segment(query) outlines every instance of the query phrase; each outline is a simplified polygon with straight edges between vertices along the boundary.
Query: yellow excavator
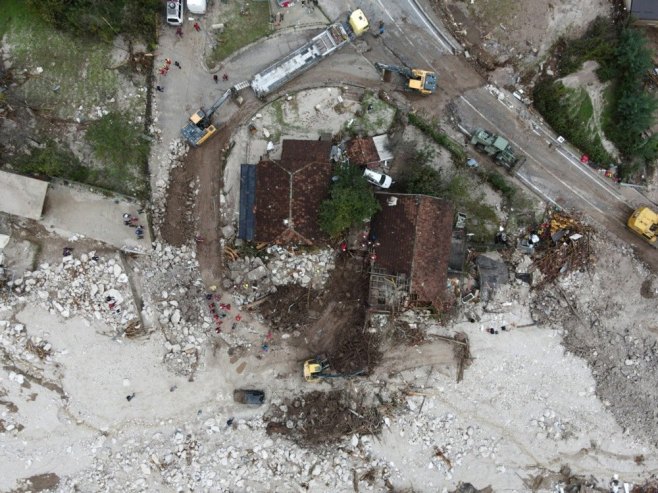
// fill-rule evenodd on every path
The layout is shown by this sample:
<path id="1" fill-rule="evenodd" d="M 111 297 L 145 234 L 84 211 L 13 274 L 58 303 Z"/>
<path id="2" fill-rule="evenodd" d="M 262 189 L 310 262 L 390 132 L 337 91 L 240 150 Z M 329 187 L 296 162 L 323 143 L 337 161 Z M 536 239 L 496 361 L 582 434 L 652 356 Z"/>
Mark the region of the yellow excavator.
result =
<path id="1" fill-rule="evenodd" d="M 234 87 L 226 91 L 208 110 L 200 109 L 190 116 L 188 124 L 180 131 L 189 144 L 196 147 L 202 144 L 216 133 L 217 129 L 212 122 L 212 116 L 226 101 L 234 93 Z"/>
<path id="2" fill-rule="evenodd" d="M 417 92 L 423 95 L 429 95 L 435 92 L 437 85 L 437 76 L 434 72 L 418 69 L 412 69 L 405 66 L 399 66 L 380 63 L 375 63 L 375 67 L 383 72 L 385 80 L 388 80 L 386 73 L 398 73 L 407 79 L 407 89 Z"/>
<path id="3" fill-rule="evenodd" d="M 328 373 L 330 366 L 326 358 L 320 356 L 304 361 L 303 375 L 306 383 L 317 383 L 324 378 L 348 378 L 364 374 L 366 370 L 361 370 L 348 374 L 332 374 Z"/>
<path id="4" fill-rule="evenodd" d="M 635 210 L 629 218 L 627 222 L 628 228 L 651 244 L 654 248 L 658 248 L 657 237 L 658 239 L 658 213 L 647 206 L 642 206 Z"/>

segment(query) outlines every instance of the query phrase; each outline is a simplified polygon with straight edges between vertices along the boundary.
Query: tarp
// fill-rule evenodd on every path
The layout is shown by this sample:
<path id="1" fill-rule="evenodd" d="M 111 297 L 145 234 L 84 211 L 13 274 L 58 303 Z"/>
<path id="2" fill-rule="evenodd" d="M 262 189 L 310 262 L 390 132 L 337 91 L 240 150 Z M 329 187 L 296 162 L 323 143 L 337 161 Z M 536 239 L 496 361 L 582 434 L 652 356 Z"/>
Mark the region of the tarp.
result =
<path id="1" fill-rule="evenodd" d="M 244 240 L 250 241 L 254 240 L 255 222 L 254 208 L 255 202 L 256 176 L 256 165 L 242 164 L 241 167 L 240 190 L 240 203 L 239 228 L 238 237 Z"/>

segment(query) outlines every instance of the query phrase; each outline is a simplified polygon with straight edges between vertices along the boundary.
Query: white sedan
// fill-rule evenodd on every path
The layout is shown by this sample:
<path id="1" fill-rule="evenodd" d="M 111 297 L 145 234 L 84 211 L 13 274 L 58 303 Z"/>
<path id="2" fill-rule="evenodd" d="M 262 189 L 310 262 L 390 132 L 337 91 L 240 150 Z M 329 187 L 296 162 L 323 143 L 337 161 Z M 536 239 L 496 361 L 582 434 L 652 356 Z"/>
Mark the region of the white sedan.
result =
<path id="1" fill-rule="evenodd" d="M 363 175 L 368 182 L 378 187 L 386 189 L 390 187 L 393 182 L 392 178 L 389 176 L 366 168 Z"/>

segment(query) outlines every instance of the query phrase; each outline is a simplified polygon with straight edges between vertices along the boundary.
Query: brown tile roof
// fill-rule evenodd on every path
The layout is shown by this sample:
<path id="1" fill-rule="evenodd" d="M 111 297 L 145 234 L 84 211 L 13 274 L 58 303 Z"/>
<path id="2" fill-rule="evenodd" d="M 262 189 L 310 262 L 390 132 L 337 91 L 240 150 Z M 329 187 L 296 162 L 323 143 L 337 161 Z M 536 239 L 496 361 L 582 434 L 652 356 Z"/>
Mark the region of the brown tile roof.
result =
<path id="1" fill-rule="evenodd" d="M 375 217 L 372 224 L 372 229 L 375 233 L 380 244 L 376 249 L 377 259 L 375 264 L 394 274 L 405 273 L 410 279 L 410 292 L 416 295 L 419 301 L 431 303 L 439 308 L 446 288 L 448 260 L 450 254 L 453 218 L 454 212 L 452 204 L 444 200 L 423 195 L 411 195 L 379 192 L 375 194 L 381 206 L 381 210 Z M 387 202 L 388 197 L 398 197 L 397 205 L 388 207 Z"/>
<path id="2" fill-rule="evenodd" d="M 282 146 L 282 153 L 280 161 L 280 165 L 285 169 L 291 173 L 295 173 L 309 164 L 315 162 L 329 162 L 329 157 L 332 145 L 330 141 L 292 140 L 284 140 Z"/>
<path id="3" fill-rule="evenodd" d="M 346 153 L 352 165 L 363 166 L 373 165 L 379 163 L 379 156 L 374 142 L 372 138 L 357 138 L 349 141 L 346 145 Z"/>
<path id="4" fill-rule="evenodd" d="M 331 142 L 317 141 L 284 140 L 283 144 L 282 157 L 279 162 L 265 161 L 259 162 L 256 169 L 255 241 L 304 244 L 316 244 L 327 239 L 320 229 L 318 223 L 318 214 L 321 203 L 328 197 L 332 173 L 332 166 L 329 160 Z"/>

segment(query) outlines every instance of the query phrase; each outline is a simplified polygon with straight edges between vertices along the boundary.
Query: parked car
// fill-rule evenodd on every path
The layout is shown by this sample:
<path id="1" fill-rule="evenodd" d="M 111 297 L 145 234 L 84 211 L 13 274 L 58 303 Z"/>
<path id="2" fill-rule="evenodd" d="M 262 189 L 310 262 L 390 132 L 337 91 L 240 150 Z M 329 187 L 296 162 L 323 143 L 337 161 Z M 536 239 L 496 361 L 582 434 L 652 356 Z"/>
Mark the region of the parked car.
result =
<path id="1" fill-rule="evenodd" d="M 389 188 L 393 182 L 392 178 L 389 176 L 366 168 L 363 175 L 369 183 L 385 189 Z"/>
<path id="2" fill-rule="evenodd" d="M 184 12 L 183 0 L 167 0 L 166 5 L 166 19 L 167 23 L 173 26 L 181 26 L 183 22 Z"/>
<path id="3" fill-rule="evenodd" d="M 207 0 L 187 0 L 187 7 L 189 12 L 193 14 L 202 15 L 206 13 L 207 5 Z"/>
<path id="4" fill-rule="evenodd" d="M 253 406 L 259 406 L 264 403 L 265 395 L 263 391 L 250 389 L 235 389 L 233 396 L 235 402 L 236 402 Z"/>

